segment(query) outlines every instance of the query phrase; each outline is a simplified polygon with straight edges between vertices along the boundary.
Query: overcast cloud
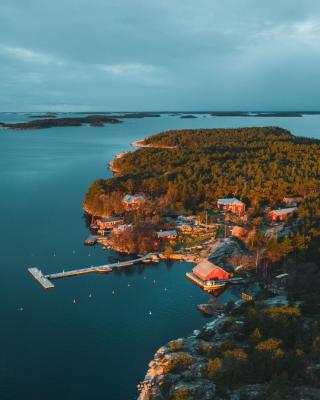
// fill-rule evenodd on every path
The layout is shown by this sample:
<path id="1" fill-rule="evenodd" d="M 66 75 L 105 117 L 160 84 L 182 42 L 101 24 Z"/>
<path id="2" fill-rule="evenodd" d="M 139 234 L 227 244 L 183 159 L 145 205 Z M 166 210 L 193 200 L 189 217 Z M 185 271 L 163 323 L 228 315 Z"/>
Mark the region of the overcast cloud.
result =
<path id="1" fill-rule="evenodd" d="M 258 110 L 320 110 L 320 2 L 316 0 L 271 0 L 267 1 L 247 0 L 160 0 L 57 0 L 0 0 L 0 111 L 93 110 Z"/>

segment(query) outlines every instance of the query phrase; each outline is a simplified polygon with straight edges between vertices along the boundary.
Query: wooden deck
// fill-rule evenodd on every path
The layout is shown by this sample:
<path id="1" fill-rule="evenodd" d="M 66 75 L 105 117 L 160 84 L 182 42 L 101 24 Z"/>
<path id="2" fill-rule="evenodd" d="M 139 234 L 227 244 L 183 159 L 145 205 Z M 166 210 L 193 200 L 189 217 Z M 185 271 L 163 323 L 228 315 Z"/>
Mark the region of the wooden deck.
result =
<path id="1" fill-rule="evenodd" d="M 28 268 L 29 273 L 33 276 L 36 281 L 46 289 L 53 288 L 54 288 L 54 286 L 46 276 L 37 268 L 31 267 L 33 268 Z"/>
<path id="2" fill-rule="evenodd" d="M 27 269 L 39 284 L 46 289 L 53 288 L 54 286 L 51 281 L 52 280 L 65 278 L 74 276 L 83 275 L 91 273 L 108 273 L 114 270 L 122 268 L 129 267 L 135 264 L 143 262 L 150 262 L 154 259 L 155 255 L 153 254 L 149 254 L 132 260 L 124 261 L 106 265 L 87 267 L 66 271 L 44 275 L 40 269 L 32 267 Z"/>

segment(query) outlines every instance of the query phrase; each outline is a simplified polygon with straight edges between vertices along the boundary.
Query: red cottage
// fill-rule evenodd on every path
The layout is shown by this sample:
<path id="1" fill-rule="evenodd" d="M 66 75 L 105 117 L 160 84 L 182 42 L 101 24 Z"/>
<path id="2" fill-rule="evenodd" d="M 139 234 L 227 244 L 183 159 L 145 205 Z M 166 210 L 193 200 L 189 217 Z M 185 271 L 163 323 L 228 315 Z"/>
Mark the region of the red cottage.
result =
<path id="1" fill-rule="evenodd" d="M 269 218 L 273 221 L 284 221 L 293 213 L 297 210 L 297 207 L 291 207 L 293 208 L 288 208 L 276 210 L 273 210 L 269 212 Z"/>
<path id="2" fill-rule="evenodd" d="M 204 260 L 197 264 L 193 269 L 193 274 L 197 276 L 199 278 L 204 281 L 213 280 L 228 279 L 230 274 L 221 268 L 206 260 Z"/>
<path id="3" fill-rule="evenodd" d="M 234 213 L 238 213 L 239 214 L 244 212 L 246 208 L 246 204 L 236 198 L 228 198 L 226 199 L 219 199 L 217 203 L 219 210 L 224 211 L 230 211 Z"/>

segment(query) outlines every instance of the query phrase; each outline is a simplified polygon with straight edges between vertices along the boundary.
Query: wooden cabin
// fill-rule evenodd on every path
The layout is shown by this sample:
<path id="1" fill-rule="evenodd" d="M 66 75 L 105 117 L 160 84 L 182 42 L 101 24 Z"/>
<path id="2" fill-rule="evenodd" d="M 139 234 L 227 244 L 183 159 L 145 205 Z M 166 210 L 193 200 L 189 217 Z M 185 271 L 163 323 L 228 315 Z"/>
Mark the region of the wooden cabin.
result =
<path id="1" fill-rule="evenodd" d="M 230 212 L 239 214 L 243 213 L 246 209 L 246 204 L 236 198 L 225 198 L 223 199 L 219 199 L 217 203 L 218 208 L 222 211 L 230 211 Z"/>
<path id="2" fill-rule="evenodd" d="M 297 211 L 297 207 L 293 207 L 291 208 L 287 208 L 275 210 L 270 211 L 268 215 L 272 222 L 273 221 L 284 221 L 288 219 L 288 217 L 296 211 Z"/>
<path id="3" fill-rule="evenodd" d="M 222 269 L 221 267 L 217 266 L 209 261 L 208 260 L 204 260 L 199 263 L 194 267 L 192 271 L 194 275 L 195 275 L 203 281 L 214 280 L 228 279 L 229 277 L 229 273 Z"/>
<path id="4" fill-rule="evenodd" d="M 123 224 L 124 222 L 124 220 L 122 216 L 114 216 L 116 217 L 104 218 L 100 218 L 96 220 L 96 224 L 99 228 L 101 230 L 114 228 L 115 227 Z"/>

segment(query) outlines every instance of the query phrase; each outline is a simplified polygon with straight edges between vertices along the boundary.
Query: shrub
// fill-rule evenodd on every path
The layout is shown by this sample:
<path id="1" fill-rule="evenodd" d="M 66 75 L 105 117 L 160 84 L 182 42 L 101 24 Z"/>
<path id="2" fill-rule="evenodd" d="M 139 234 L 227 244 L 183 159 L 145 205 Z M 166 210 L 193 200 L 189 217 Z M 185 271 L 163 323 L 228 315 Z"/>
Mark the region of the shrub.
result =
<path id="1" fill-rule="evenodd" d="M 273 339 L 274 338 L 270 338 L 261 342 L 256 345 L 256 349 L 260 351 L 275 351 L 280 348 L 281 342 L 281 340 Z"/>
<path id="2" fill-rule="evenodd" d="M 171 397 L 171 400 L 192 400 L 192 398 L 189 393 L 189 390 L 186 388 L 178 388 Z"/>
<path id="3" fill-rule="evenodd" d="M 184 341 L 181 339 L 177 339 L 179 340 L 171 341 L 168 343 L 168 347 L 170 352 L 176 352 L 180 350 L 184 347 Z"/>
<path id="4" fill-rule="evenodd" d="M 300 310 L 296 307 L 282 306 L 278 306 L 280 307 L 273 307 L 266 310 L 265 309 L 265 313 L 269 316 L 273 318 L 285 315 L 288 316 L 299 317 L 302 315 L 301 314 Z"/>
<path id="5" fill-rule="evenodd" d="M 244 361 L 246 360 L 248 356 L 246 352 L 242 349 L 236 349 L 232 350 L 228 350 L 224 352 L 224 357 L 227 358 L 232 358 L 239 361 Z"/>
<path id="6" fill-rule="evenodd" d="M 217 357 L 216 358 L 209 360 L 207 364 L 207 369 L 208 377 L 211 379 L 213 379 L 220 371 L 222 367 L 223 363 L 221 359 Z"/>
<path id="7" fill-rule="evenodd" d="M 192 357 L 188 354 L 184 352 L 180 352 L 182 353 L 178 353 L 170 359 L 169 358 L 167 365 L 162 369 L 164 369 L 164 373 L 173 373 L 181 371 L 186 369 L 191 365 L 192 361 Z"/>

